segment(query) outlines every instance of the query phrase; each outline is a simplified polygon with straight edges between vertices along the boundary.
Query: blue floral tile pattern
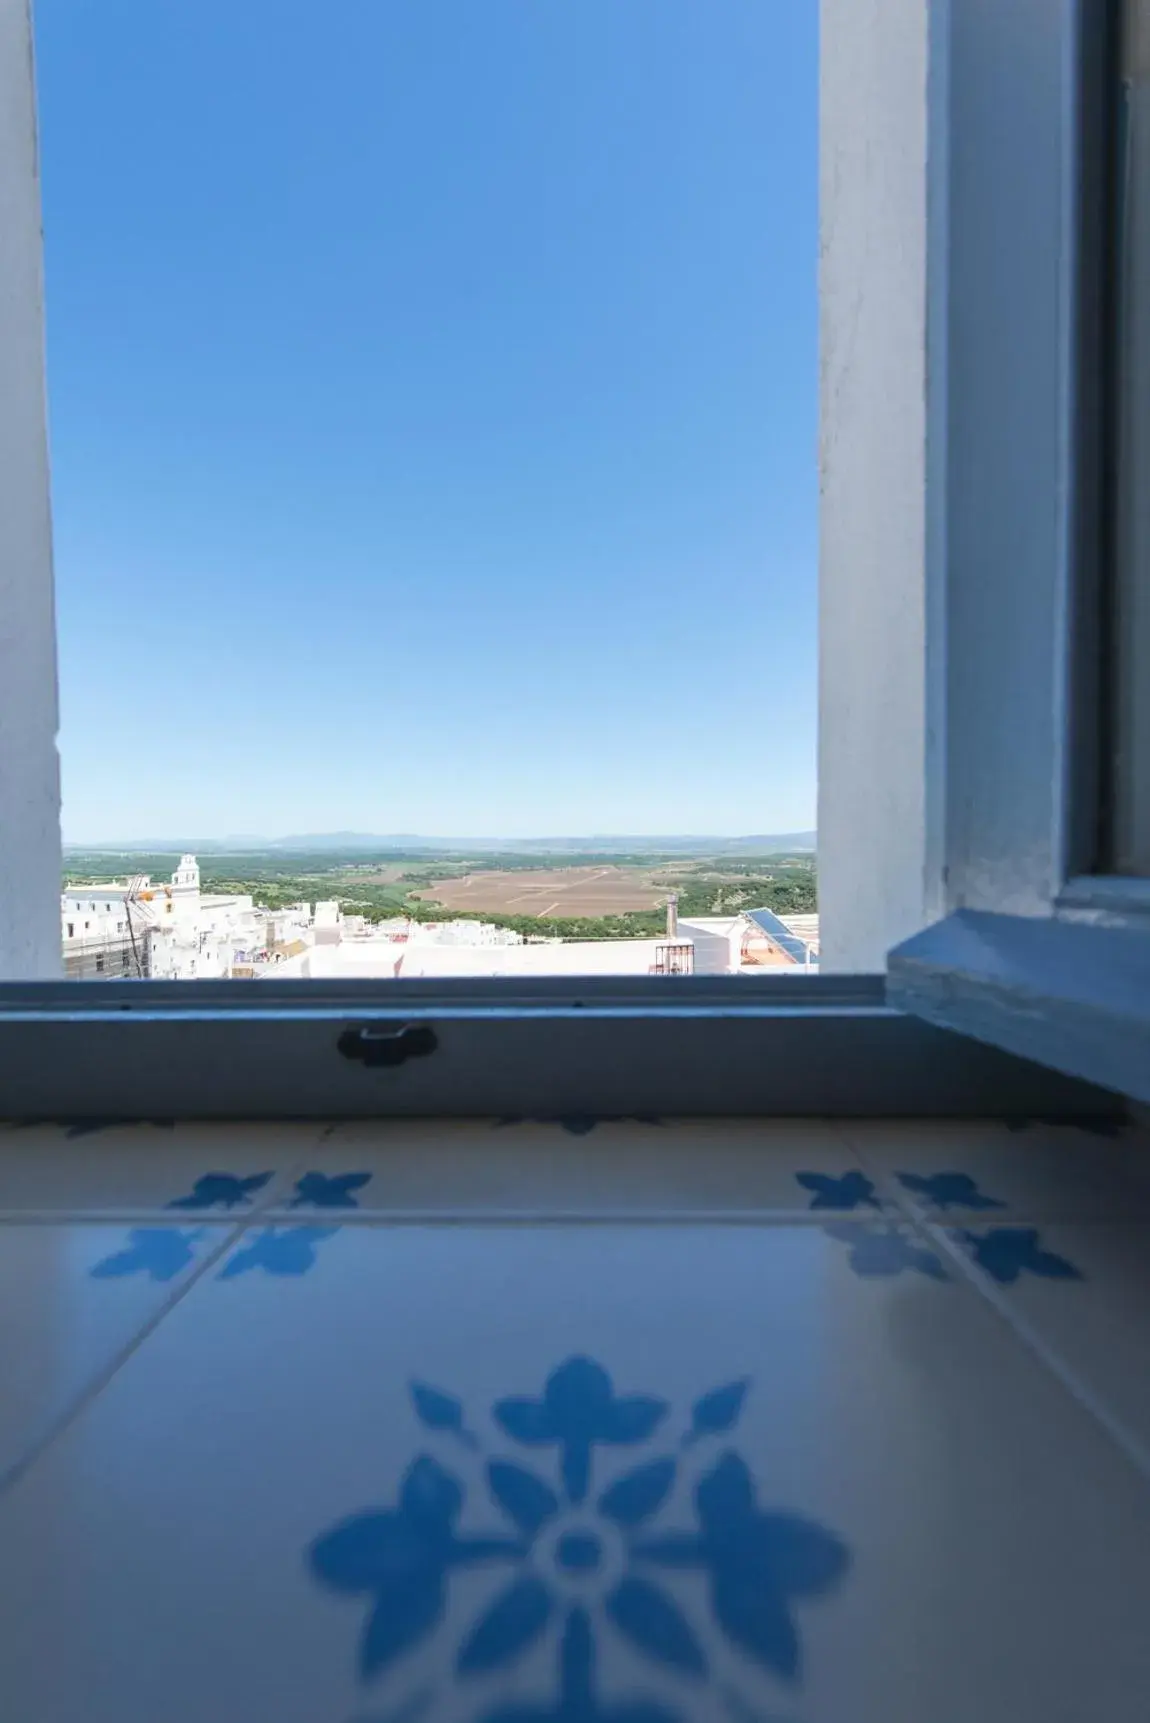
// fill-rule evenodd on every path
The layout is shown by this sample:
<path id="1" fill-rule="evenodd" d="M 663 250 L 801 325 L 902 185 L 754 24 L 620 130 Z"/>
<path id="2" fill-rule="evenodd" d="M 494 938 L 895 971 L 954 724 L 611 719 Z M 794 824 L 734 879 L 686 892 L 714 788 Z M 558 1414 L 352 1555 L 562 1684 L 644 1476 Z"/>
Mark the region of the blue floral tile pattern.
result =
<path id="1" fill-rule="evenodd" d="M 954 1207 L 979 1210 L 1002 1208 L 1007 1206 L 1003 1201 L 983 1193 L 972 1176 L 959 1172 L 943 1172 L 927 1176 L 900 1172 L 896 1176 L 904 1187 L 934 1207 L 945 1210 Z"/>
<path id="2" fill-rule="evenodd" d="M 980 1234 L 970 1231 L 959 1232 L 958 1237 L 969 1249 L 977 1265 L 1001 1284 L 1013 1284 L 1022 1274 L 1031 1274 L 1045 1279 L 1079 1280 L 1083 1278 L 1080 1270 L 1069 1260 L 1054 1252 L 1043 1249 L 1038 1229 L 1002 1227 Z"/>
<path id="3" fill-rule="evenodd" d="M 245 1177 L 220 1173 L 208 1173 L 197 1179 L 191 1193 L 167 1203 L 169 1209 L 196 1211 L 219 1207 L 229 1210 L 250 1204 L 256 1194 L 267 1185 L 274 1175 L 269 1171 Z"/>
<path id="4" fill-rule="evenodd" d="M 847 1264 L 862 1278 L 885 1278 L 911 1271 L 941 1282 L 948 1277 L 941 1261 L 935 1253 L 918 1243 L 911 1233 L 896 1225 L 888 1225 L 845 1222 L 826 1226 L 822 1229 L 827 1236 L 850 1246 Z"/>
<path id="5" fill-rule="evenodd" d="M 833 1209 L 838 1210 L 854 1210 L 864 1206 L 877 1209 L 882 1206 L 873 1183 L 862 1171 L 852 1171 L 839 1177 L 809 1172 L 796 1173 L 795 1178 L 800 1185 L 814 1193 L 810 1205 L 811 1210 Z"/>
<path id="6" fill-rule="evenodd" d="M 308 1171 L 296 1181 L 295 1195 L 288 1207 L 295 1208 L 306 1206 L 321 1208 L 358 1208 L 358 1200 L 354 1193 L 368 1184 L 373 1176 L 367 1172 L 357 1172 L 329 1175 L 316 1171 Z"/>
<path id="7" fill-rule="evenodd" d="M 341 1230 L 336 1226 L 301 1226 L 269 1227 L 256 1234 L 248 1244 L 236 1250 L 226 1263 L 216 1278 L 226 1281 L 259 1270 L 276 1277 L 299 1277 L 316 1266 L 318 1246 Z"/>
<path id="8" fill-rule="evenodd" d="M 413 1405 L 424 1427 L 453 1436 L 476 1455 L 494 1524 L 480 1535 L 459 1532 L 468 1489 L 464 1482 L 428 1452 L 416 1456 L 403 1478 L 395 1505 L 356 1513 L 316 1539 L 305 1556 L 314 1579 L 336 1592 L 367 1598 L 369 1608 L 358 1651 L 361 1679 L 392 1672 L 405 1654 L 442 1629 L 453 1574 L 475 1565 L 506 1567 L 507 1577 L 443 1662 L 459 1683 L 510 1668 L 545 1636 L 557 1643 L 556 1697 L 544 1703 L 504 1703 L 480 1713 L 476 1723 L 687 1723 L 688 1714 L 642 1698 L 619 1704 L 601 1698 L 597 1670 L 597 1622 L 605 1622 L 645 1660 L 694 1687 L 715 1686 L 727 1704 L 749 1708 L 720 1669 L 729 1646 L 776 1680 L 795 1686 L 803 1674 L 797 1606 L 833 1591 L 850 1570 L 851 1554 L 840 1537 L 808 1518 L 761 1508 L 748 1466 L 732 1448 L 709 1460 L 693 1475 L 691 1524 L 681 1530 L 685 1451 L 706 1440 L 717 1441 L 737 1425 L 749 1386 L 743 1379 L 701 1395 L 670 1451 L 648 1452 L 602 1488 L 593 1487 L 598 1451 L 647 1445 L 669 1422 L 670 1404 L 651 1394 L 619 1394 L 603 1365 L 575 1356 L 551 1372 L 539 1397 L 503 1397 L 492 1407 L 496 1425 L 525 1449 L 554 1450 L 560 1482 L 515 1458 L 483 1459 L 460 1400 L 438 1389 L 412 1384 Z M 697 1574 L 710 1607 L 709 1621 L 693 1619 L 661 1576 L 675 1572 Z"/>
<path id="9" fill-rule="evenodd" d="M 114 1279 L 141 1275 L 159 1283 L 169 1283 L 192 1265 L 195 1259 L 194 1245 L 204 1236 L 206 1229 L 182 1230 L 176 1227 L 132 1228 L 124 1248 L 97 1262 L 89 1272 L 96 1279 Z"/>

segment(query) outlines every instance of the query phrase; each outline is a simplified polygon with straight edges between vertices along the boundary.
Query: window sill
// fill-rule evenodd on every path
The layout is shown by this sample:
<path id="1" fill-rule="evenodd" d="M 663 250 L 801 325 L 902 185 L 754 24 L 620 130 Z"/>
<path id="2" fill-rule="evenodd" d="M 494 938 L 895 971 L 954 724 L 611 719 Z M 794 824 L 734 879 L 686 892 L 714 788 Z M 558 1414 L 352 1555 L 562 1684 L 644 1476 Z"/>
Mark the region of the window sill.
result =
<path id="1" fill-rule="evenodd" d="M 1109 882 L 1091 881 L 1092 902 L 1074 906 L 1094 914 L 1037 919 L 961 910 L 894 949 L 889 960 L 888 997 L 891 1003 L 936 1026 L 954 1031 L 1143 1102 L 1150 1101 L 1150 926 L 1135 927 L 1124 916 L 1120 925 L 1097 900 L 1100 883 L 1105 896 Z"/>
<path id="2" fill-rule="evenodd" d="M 882 977 L 801 976 L 755 979 L 657 978 L 480 982 L 95 982 L 0 985 L 0 1095 L 9 1118 L 277 1118 L 448 1115 L 587 1116 L 1088 1116 L 1118 1112 L 1116 1098 L 891 1009 Z M 361 1030 L 373 1046 L 404 1029 L 414 1030 L 411 1056 L 388 1066 L 362 1059 Z"/>

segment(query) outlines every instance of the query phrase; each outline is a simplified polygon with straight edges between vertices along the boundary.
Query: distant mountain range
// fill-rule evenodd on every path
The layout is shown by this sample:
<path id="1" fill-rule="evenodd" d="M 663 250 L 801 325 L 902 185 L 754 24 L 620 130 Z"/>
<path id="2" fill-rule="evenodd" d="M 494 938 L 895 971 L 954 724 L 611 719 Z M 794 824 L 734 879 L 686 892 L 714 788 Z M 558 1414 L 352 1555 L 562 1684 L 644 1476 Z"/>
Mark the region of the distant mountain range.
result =
<path id="1" fill-rule="evenodd" d="M 134 852 L 219 854 L 224 853 L 332 852 L 425 851 L 433 855 L 495 853 L 612 853 L 757 854 L 787 851 L 815 851 L 815 831 L 742 836 L 643 836 L 608 834 L 576 837 L 504 838 L 436 838 L 415 834 L 374 834 L 347 832 L 291 835 L 273 839 L 239 834 L 219 839 L 137 839 L 91 843 L 66 842 L 64 850 L 121 854 Z"/>

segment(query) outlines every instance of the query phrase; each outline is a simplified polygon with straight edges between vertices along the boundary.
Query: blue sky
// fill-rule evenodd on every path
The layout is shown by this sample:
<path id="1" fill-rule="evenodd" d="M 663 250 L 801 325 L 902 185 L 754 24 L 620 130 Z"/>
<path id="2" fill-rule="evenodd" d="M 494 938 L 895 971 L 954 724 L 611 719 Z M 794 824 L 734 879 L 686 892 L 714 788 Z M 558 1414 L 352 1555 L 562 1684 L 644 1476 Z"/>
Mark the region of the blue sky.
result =
<path id="1" fill-rule="evenodd" d="M 65 837 L 76 840 L 345 829 L 486 835 L 779 831 L 813 825 L 816 703 L 816 6 L 813 0 L 331 0 L 38 0 L 36 11 L 48 309 L 48 354 L 59 624 Z"/>

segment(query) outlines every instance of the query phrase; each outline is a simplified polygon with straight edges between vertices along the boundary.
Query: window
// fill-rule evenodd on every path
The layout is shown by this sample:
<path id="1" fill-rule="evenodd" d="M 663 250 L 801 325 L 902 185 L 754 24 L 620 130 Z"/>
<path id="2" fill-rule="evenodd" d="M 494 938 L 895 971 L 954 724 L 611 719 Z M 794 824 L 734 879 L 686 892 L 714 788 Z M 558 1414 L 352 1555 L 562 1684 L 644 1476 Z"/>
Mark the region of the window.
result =
<path id="1" fill-rule="evenodd" d="M 914 928 L 930 905 L 1040 923 L 1062 886 L 1069 843 L 1051 809 L 1065 780 L 1062 746 L 1068 453 L 1066 289 L 1078 259 L 1061 174 L 1077 112 L 1065 75 L 1079 44 L 1064 37 L 1067 7 L 1038 12 L 1011 0 L 929 10 L 824 0 L 824 540 L 823 740 L 830 854 L 839 871 L 839 961 L 858 917 L 876 970 L 887 946 L 875 931 Z M 402 983 L 211 981 L 90 989 L 78 1003 L 30 986 L 44 959 L 0 900 L 0 951 L 21 953 L 21 981 L 0 984 L 0 1076 L 13 1111 L 140 1116 L 374 1112 L 537 1113 L 552 1117 L 671 1112 L 1113 1112 L 1113 1096 L 888 1007 L 881 976 L 537 978 L 502 988 L 453 976 Z M 38 596 L 23 651 L 43 687 L 52 687 L 44 451 L 31 84 L 22 70 L 1 207 L 14 232 L 0 256 L 36 260 L 0 332 L 0 361 L 21 331 L 22 392 L 0 387 L 2 410 L 18 414 L 28 510 L 0 514 L 0 533 L 25 532 L 33 553 L 19 562 Z M 39 777 L 29 842 L 51 884 L 22 923 L 49 916 L 58 957 L 57 856 L 51 849 L 54 712 L 0 675 L 0 699 L 22 714 Z M 843 812 L 852 779 L 875 805 L 853 832 Z M 1026 754 L 1016 779 L 985 770 L 1011 742 Z M 76 1057 L 97 1030 L 107 1058 Z M 13 65 L 28 64 L 21 9 Z M 835 680 L 853 664 L 858 672 L 843 699 Z M 986 670 L 987 694 L 972 694 L 974 667 Z M 887 842 L 898 848 L 894 866 L 877 866 Z M 694 669 L 682 678 L 685 726 Z"/>

